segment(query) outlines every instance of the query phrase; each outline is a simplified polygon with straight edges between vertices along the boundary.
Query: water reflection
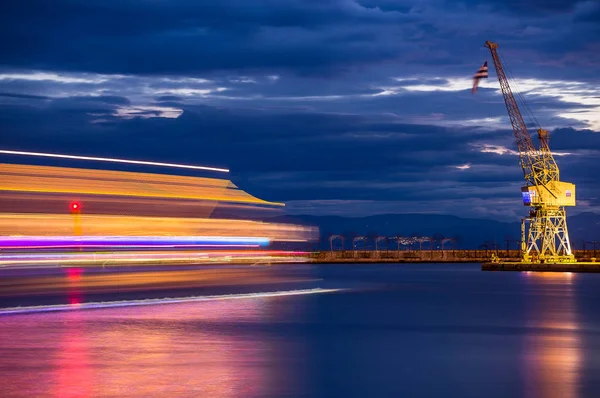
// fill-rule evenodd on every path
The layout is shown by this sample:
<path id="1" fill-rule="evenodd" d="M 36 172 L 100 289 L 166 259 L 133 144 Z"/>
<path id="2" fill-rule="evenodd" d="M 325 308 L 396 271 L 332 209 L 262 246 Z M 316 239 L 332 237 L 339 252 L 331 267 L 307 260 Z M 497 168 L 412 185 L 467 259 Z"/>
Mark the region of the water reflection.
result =
<path id="1" fill-rule="evenodd" d="M 91 363 L 89 345 L 85 331 L 85 322 L 82 318 L 82 313 L 76 312 L 64 313 L 65 326 L 69 328 L 62 333 L 58 342 L 58 349 L 54 366 L 55 379 L 53 396 L 58 397 L 87 397 L 92 396 L 93 384 L 93 373 L 90 364 Z"/>
<path id="2" fill-rule="evenodd" d="M 12 367 L 14 384 L 8 386 L 7 396 L 48 396 L 65 397 L 120 396 L 162 397 L 167 396 L 231 397 L 246 397 L 265 396 L 274 391 L 285 391 L 285 386 L 279 386 L 277 356 L 295 355 L 286 351 L 292 345 L 265 337 L 265 326 L 279 321 L 270 317 L 290 316 L 290 305 L 285 312 L 279 304 L 271 311 L 272 298 L 253 298 L 249 299 L 141 307 L 18 316 L 3 318 L 0 327 L 0 336 L 7 337 L 11 331 L 28 329 L 28 337 L 13 347 Z M 39 379 L 47 378 L 46 382 L 27 382 L 31 372 L 27 365 L 36 363 L 39 367 L 37 371 Z M 0 354 L 11 353 L 7 340 L 0 343 Z"/>
<path id="3" fill-rule="evenodd" d="M 83 270 L 80 268 L 67 268 L 67 283 L 68 281 L 67 290 L 67 301 L 70 305 L 75 306 L 80 305 L 83 301 L 83 295 L 80 288 L 80 282 L 82 278 L 82 274 Z"/>
<path id="4" fill-rule="evenodd" d="M 527 282 L 530 295 L 525 305 L 526 311 L 527 325 L 532 332 L 526 334 L 524 363 L 525 375 L 525 397 L 569 398 L 579 397 L 579 390 L 581 366 L 583 360 L 574 292 L 576 275 L 568 272 L 562 273 L 547 272 L 540 273 L 531 272 L 522 274 Z"/>

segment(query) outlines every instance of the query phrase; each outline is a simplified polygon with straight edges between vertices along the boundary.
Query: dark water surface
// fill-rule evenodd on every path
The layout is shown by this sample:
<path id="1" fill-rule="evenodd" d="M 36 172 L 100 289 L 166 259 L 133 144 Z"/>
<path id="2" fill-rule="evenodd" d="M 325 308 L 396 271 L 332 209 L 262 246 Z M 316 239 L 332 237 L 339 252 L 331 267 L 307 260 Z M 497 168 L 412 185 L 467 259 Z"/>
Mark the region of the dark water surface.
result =
<path id="1" fill-rule="evenodd" d="M 0 316 L 0 397 L 320 397 L 600 397 L 600 274 L 481 272 L 478 264 L 416 264 L 412 265 L 328 265 L 300 268 L 307 278 L 323 278 L 316 286 L 349 288 L 339 292 L 290 296 L 245 298 L 148 306 Z"/>

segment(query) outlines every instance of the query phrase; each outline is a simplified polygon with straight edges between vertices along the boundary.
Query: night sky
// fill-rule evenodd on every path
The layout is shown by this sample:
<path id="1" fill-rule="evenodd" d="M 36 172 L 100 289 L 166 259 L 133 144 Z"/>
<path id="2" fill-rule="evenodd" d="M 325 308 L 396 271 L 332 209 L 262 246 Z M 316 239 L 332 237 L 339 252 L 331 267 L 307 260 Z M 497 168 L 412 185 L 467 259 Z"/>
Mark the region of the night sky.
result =
<path id="1" fill-rule="evenodd" d="M 540 124 L 551 132 L 551 143 L 564 180 L 578 184 L 578 206 L 569 212 L 600 211 L 600 1 L 548 0 L 468 1 L 335 0 L 7 0 L 0 4 L 0 148 L 185 163 L 231 168 L 231 180 L 250 193 L 266 200 L 286 202 L 289 213 L 355 216 L 388 213 L 437 213 L 515 221 L 524 214 L 519 191 L 524 179 L 517 162 L 516 147 L 488 49 L 482 46 L 487 39 L 498 42 L 501 56 Z M 486 59 L 490 64 L 490 77 L 471 95 L 472 76 Z"/>

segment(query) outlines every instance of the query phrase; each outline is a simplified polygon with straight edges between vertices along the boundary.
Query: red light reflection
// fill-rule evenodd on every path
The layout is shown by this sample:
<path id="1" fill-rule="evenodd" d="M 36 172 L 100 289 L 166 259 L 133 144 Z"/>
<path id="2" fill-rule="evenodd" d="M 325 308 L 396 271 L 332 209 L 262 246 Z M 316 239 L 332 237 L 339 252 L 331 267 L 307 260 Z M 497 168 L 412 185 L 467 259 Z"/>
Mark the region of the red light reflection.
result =
<path id="1" fill-rule="evenodd" d="M 89 397 L 93 395 L 93 373 L 90 367 L 89 348 L 89 344 L 84 327 L 85 323 L 81 313 L 75 312 L 64 314 L 66 328 L 61 338 L 57 361 L 55 365 L 56 375 L 56 389 L 53 395 L 57 397 Z"/>
<path id="2" fill-rule="evenodd" d="M 81 278 L 83 270 L 80 268 L 68 268 L 67 271 L 67 276 L 68 280 L 72 282 L 81 280 Z"/>

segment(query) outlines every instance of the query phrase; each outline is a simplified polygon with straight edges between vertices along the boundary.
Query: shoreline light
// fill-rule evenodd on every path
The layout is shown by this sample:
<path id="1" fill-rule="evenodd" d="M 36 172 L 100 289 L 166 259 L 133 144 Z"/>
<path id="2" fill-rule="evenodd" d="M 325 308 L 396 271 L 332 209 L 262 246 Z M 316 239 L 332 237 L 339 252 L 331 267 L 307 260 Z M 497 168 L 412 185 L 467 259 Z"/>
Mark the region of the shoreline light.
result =
<path id="1" fill-rule="evenodd" d="M 72 155 L 48 153 L 19 151 L 5 150 L 0 149 L 0 154 L 18 155 L 29 156 L 46 157 L 68 159 L 82 160 L 99 161 L 118 163 L 122 163 L 144 165 L 190 169 L 200 170 L 222 172 L 228 173 L 229 169 L 218 168 L 203 166 L 188 165 L 182 164 L 169 163 L 122 159 L 116 158 L 111 158 L 95 157 Z"/>

